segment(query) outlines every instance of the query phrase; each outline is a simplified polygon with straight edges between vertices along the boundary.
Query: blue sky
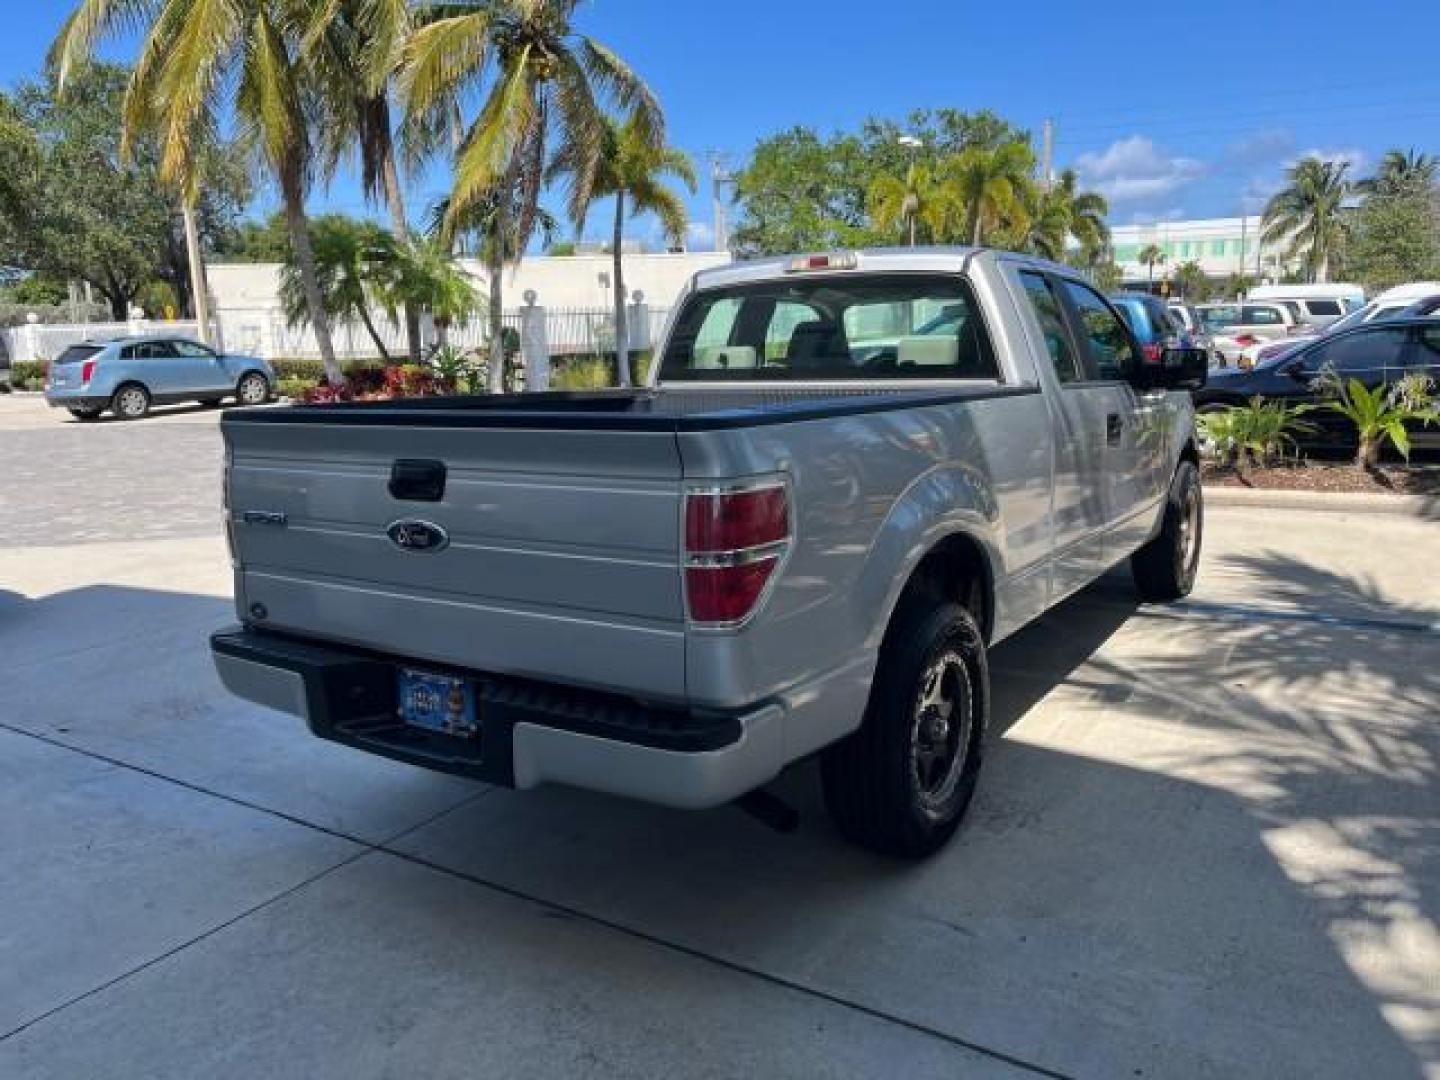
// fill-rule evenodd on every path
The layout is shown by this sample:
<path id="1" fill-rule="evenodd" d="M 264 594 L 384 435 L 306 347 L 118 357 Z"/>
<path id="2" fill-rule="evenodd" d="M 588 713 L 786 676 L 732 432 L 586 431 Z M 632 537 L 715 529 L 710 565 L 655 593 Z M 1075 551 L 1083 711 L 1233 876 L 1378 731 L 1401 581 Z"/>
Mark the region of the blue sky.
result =
<path id="1" fill-rule="evenodd" d="M 1111 199 L 1113 224 L 1253 212 L 1276 187 L 1285 164 L 1310 151 L 1349 156 L 1363 170 L 1392 145 L 1440 152 L 1440 76 L 1432 60 L 1440 32 L 1440 5 L 1431 0 L 1388 0 L 1368 8 L 1282 0 L 1213 0 L 1205 5 L 976 4 L 955 0 L 896 0 L 886 6 L 859 0 L 728 0 L 723 4 L 678 0 L 592 0 L 579 6 L 577 25 L 619 51 L 648 79 L 666 107 L 672 142 L 696 156 L 720 149 L 738 166 L 759 137 L 800 122 L 824 131 L 853 127 L 868 114 L 902 116 L 914 107 L 989 108 L 1037 132 L 1047 115 L 1057 123 L 1056 165 L 1071 165 Z M 8 84 L 37 72 L 46 47 L 69 7 L 68 0 L 11 1 L 0 46 L 0 83 Z M 353 178 L 345 175 L 315 203 L 354 212 L 364 211 Z M 711 214 L 706 190 L 693 201 L 696 247 L 705 246 Z M 418 204 L 442 192 L 443 174 L 412 178 L 412 202 Z M 631 234 L 652 240 L 653 224 L 641 221 Z M 600 236 L 605 214 L 596 212 L 589 231 Z"/>

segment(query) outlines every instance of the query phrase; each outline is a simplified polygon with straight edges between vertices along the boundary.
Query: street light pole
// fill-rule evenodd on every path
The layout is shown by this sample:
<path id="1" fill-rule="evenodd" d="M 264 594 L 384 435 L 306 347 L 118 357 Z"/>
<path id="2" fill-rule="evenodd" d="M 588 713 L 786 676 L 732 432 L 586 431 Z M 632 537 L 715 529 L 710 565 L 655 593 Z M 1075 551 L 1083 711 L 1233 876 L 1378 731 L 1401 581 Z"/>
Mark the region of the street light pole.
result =
<path id="1" fill-rule="evenodd" d="M 896 142 L 911 151 L 910 160 L 910 174 L 907 180 L 907 185 L 913 178 L 918 151 L 925 145 L 922 139 L 912 135 L 901 135 Z M 909 235 L 909 244 L 912 248 L 917 246 L 916 228 L 918 212 L 918 196 L 916 196 L 913 205 L 909 205 L 908 221 Z M 908 206 L 911 197 L 908 192 L 906 198 Z"/>

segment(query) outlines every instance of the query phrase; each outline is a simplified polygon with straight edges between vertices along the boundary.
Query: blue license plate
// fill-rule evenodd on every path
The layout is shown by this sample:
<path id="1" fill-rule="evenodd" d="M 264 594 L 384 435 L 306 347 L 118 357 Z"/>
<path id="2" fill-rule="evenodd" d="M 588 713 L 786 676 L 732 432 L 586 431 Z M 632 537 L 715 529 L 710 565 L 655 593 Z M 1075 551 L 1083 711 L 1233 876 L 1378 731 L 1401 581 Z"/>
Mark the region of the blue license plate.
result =
<path id="1" fill-rule="evenodd" d="M 398 672 L 399 717 L 406 725 L 428 731 L 468 739 L 478 738 L 480 728 L 474 688 L 467 680 L 453 676 L 403 669 Z"/>

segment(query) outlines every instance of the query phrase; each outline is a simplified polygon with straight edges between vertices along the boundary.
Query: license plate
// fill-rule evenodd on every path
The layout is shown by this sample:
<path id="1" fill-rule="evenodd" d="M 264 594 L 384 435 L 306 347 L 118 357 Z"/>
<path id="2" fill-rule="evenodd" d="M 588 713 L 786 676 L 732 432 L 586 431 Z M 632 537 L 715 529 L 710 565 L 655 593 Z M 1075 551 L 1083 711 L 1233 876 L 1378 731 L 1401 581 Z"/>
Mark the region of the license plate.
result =
<path id="1" fill-rule="evenodd" d="M 399 717 L 405 725 L 432 732 L 473 740 L 479 735 L 479 720 L 474 688 L 468 681 L 457 677 L 402 668 L 398 674 Z"/>

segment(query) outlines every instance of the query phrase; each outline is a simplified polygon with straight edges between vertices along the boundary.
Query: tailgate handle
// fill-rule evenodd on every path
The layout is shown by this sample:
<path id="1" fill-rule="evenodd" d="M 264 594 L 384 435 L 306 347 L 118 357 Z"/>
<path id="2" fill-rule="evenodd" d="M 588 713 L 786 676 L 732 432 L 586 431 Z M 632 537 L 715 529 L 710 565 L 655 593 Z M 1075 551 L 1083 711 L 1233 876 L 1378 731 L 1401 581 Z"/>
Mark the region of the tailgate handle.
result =
<path id="1" fill-rule="evenodd" d="M 444 462 L 432 460 L 400 459 L 393 462 L 389 484 L 389 493 L 397 500 L 421 502 L 440 502 L 444 498 L 447 470 Z"/>

